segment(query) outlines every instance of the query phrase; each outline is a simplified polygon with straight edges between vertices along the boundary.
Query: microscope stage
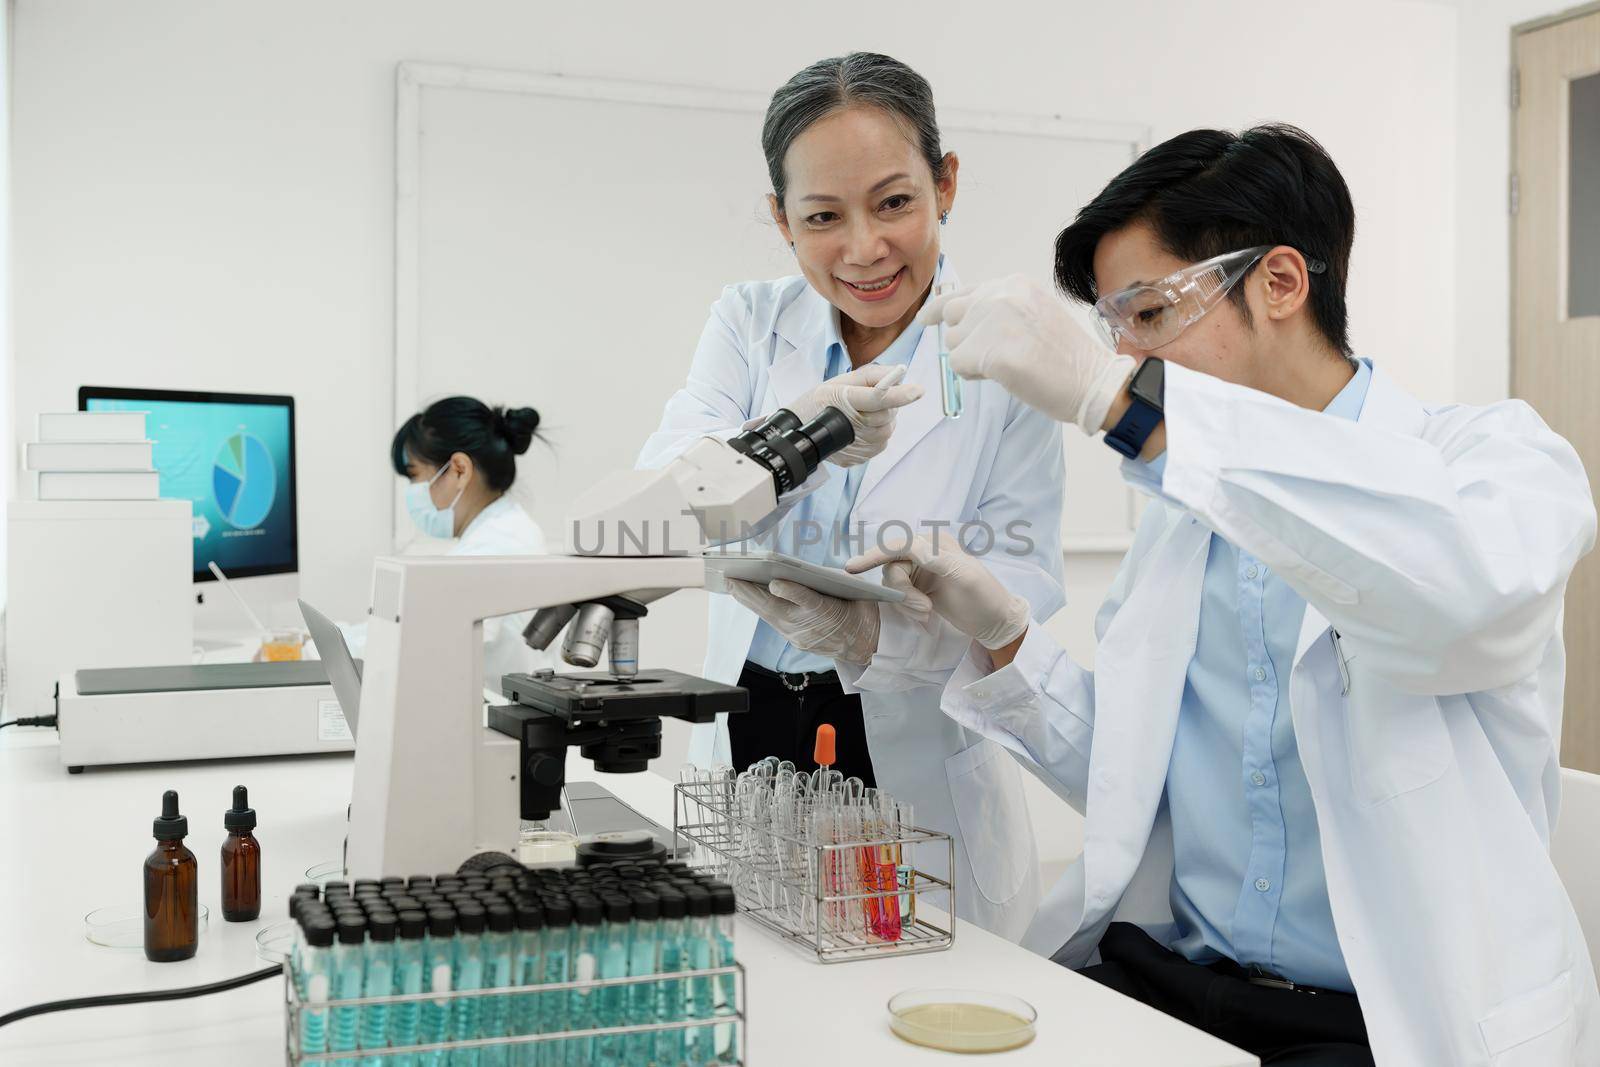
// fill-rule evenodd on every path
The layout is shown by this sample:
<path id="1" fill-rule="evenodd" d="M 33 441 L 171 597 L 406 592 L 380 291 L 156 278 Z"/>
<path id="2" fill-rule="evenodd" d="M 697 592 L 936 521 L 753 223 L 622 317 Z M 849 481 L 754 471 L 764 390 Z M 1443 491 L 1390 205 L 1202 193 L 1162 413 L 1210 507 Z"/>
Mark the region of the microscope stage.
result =
<path id="1" fill-rule="evenodd" d="M 635 678 L 619 679 L 605 673 L 557 674 L 550 672 L 505 675 L 502 681 L 502 693 L 517 704 L 557 714 L 574 725 L 611 721 L 670 717 L 692 722 L 711 722 L 719 712 L 742 712 L 748 709 L 748 694 L 744 689 L 669 670 L 642 670 Z"/>

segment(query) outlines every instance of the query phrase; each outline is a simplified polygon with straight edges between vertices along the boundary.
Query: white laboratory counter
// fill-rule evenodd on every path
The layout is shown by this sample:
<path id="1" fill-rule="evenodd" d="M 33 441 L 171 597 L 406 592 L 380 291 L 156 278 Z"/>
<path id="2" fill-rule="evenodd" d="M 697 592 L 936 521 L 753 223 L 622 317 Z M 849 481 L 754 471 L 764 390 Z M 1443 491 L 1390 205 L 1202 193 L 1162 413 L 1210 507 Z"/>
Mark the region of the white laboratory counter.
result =
<path id="1" fill-rule="evenodd" d="M 70 776 L 59 764 L 53 730 L 0 730 L 0 1014 L 38 1002 L 78 996 L 189 986 L 239 975 L 267 966 L 253 954 L 256 931 L 285 917 L 286 898 L 310 866 L 340 857 L 353 761 L 346 755 L 98 768 Z M 995 1057 L 1005 1062 L 1130 1067 L 1254 1067 L 1256 1058 L 968 924 L 959 924 L 954 948 L 941 953 L 823 966 L 754 924 L 740 923 L 736 955 L 748 970 L 749 1062 L 759 1067 L 819 1064 L 925 1065 L 952 1061 L 953 1055 L 905 1044 L 889 1031 L 885 1004 L 895 992 L 914 987 L 978 988 L 1019 995 L 1039 1010 L 1038 1037 L 1027 1047 Z M 285 1063 L 282 983 L 270 980 L 237 990 L 176 1002 L 75 1010 L 26 1019 L 0 1029 L 0 1063 L 26 1065 L 93 1064 L 250 1067 Z M 200 899 L 212 912 L 195 959 L 173 964 L 150 964 L 139 949 L 108 949 L 84 939 L 83 915 L 106 905 L 140 906 L 142 860 L 154 845 L 149 832 L 165 789 L 178 789 L 200 869 Z M 263 915 L 258 922 L 230 924 L 220 920 L 219 849 L 224 837 L 222 818 L 235 784 L 248 785 L 263 854 Z M 671 784 L 653 773 L 600 776 L 574 754 L 570 776 L 594 778 L 646 814 L 671 825 Z"/>

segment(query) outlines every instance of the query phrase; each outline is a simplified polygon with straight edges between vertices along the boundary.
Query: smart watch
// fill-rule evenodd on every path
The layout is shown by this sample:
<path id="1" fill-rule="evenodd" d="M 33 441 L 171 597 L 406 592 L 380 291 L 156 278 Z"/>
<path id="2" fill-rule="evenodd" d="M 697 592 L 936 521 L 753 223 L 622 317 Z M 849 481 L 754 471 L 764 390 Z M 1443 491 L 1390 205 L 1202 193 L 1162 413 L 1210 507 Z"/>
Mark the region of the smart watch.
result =
<path id="1" fill-rule="evenodd" d="M 1138 457 L 1150 435 L 1163 420 L 1164 376 L 1163 360 L 1151 357 L 1144 360 L 1135 371 L 1127 386 L 1131 401 L 1130 406 L 1116 425 L 1105 435 L 1105 441 L 1113 450 L 1130 459 Z"/>

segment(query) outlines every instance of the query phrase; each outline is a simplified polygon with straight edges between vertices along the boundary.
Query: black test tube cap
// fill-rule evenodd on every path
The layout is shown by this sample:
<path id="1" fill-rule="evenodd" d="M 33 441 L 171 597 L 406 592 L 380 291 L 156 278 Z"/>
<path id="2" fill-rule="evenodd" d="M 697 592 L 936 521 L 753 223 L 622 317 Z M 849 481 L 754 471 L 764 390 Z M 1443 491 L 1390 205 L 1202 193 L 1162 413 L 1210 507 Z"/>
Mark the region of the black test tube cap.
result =
<path id="1" fill-rule="evenodd" d="M 423 911 L 415 909 L 408 909 L 398 913 L 398 932 L 400 937 L 405 940 L 416 940 L 422 938 L 427 930 L 428 922 L 428 917 Z"/>
<path id="2" fill-rule="evenodd" d="M 341 944 L 360 944 L 364 940 L 367 929 L 367 922 L 365 918 L 359 915 L 346 915 L 338 918 L 337 927 L 338 939 Z"/>
<path id="3" fill-rule="evenodd" d="M 375 942 L 386 942 L 393 941 L 396 937 L 399 921 L 398 916 L 392 912 L 378 912 L 368 917 L 368 928 L 371 939 Z"/>

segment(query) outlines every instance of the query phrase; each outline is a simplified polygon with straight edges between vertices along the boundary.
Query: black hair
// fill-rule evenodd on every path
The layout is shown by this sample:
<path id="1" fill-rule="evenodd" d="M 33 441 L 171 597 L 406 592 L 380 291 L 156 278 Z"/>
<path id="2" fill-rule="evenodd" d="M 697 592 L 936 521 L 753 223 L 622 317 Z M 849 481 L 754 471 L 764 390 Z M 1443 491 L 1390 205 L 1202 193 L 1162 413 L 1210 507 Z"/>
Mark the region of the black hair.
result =
<path id="1" fill-rule="evenodd" d="M 440 400 L 407 419 L 396 433 L 391 446 L 391 461 L 396 474 L 409 477 L 408 462 L 415 461 L 441 466 L 456 452 L 468 454 L 492 490 L 503 491 L 510 488 L 516 477 L 515 456 L 526 452 L 535 436 L 541 419 L 538 411 L 529 407 L 516 408 L 490 407 L 476 398 L 457 396 Z"/>
<path id="2" fill-rule="evenodd" d="M 1313 274 L 1308 302 L 1315 326 L 1335 350 L 1350 358 L 1345 292 L 1355 226 L 1354 208 L 1345 181 L 1325 149 L 1307 133 L 1288 124 L 1267 124 L 1236 132 L 1199 128 L 1174 137 L 1148 150 L 1109 183 L 1056 238 L 1056 283 L 1069 295 L 1088 304 L 1099 298 L 1092 265 L 1096 248 L 1103 236 L 1137 222 L 1148 223 L 1164 249 L 1190 262 L 1261 245 L 1286 245 L 1297 249 L 1309 262 L 1320 261 L 1325 270 Z M 1237 286 L 1229 295 L 1249 323 L 1243 286 Z"/>
<path id="3" fill-rule="evenodd" d="M 819 60 L 793 76 L 773 94 L 764 118 L 762 144 L 775 196 L 781 209 L 786 190 L 783 162 L 794 140 L 815 122 L 848 106 L 876 106 L 906 126 L 937 181 L 945 179 L 946 169 L 930 84 L 909 66 L 886 55 L 855 51 L 847 55 Z"/>

